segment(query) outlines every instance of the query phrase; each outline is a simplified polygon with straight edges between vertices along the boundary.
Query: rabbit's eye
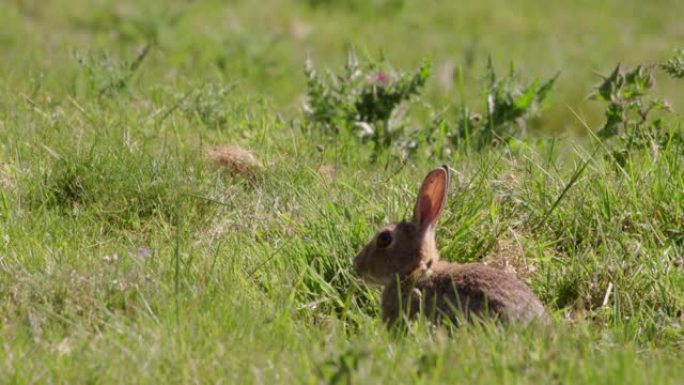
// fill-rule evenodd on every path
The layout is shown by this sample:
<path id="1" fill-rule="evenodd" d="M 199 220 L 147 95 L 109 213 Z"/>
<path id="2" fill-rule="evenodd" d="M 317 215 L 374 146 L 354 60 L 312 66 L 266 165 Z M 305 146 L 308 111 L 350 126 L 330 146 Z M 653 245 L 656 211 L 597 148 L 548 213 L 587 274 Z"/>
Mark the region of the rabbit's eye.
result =
<path id="1" fill-rule="evenodd" d="M 381 233 L 380 233 L 377 238 L 377 246 L 380 248 L 384 248 L 388 246 L 392 241 L 392 237 L 390 232 L 389 231 L 385 231 Z"/>

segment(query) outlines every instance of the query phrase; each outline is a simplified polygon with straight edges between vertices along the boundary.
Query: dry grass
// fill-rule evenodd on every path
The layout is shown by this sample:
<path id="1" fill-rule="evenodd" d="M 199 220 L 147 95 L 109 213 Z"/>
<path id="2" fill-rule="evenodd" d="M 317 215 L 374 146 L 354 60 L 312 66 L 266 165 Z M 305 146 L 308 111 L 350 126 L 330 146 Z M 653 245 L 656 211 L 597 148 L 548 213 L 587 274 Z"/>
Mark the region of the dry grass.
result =
<path id="1" fill-rule="evenodd" d="M 335 167 L 331 165 L 323 164 L 318 167 L 318 173 L 322 176 L 325 181 L 329 183 L 333 181 L 335 177 L 336 171 Z"/>
<path id="2" fill-rule="evenodd" d="M 215 166 L 223 169 L 232 176 L 241 176 L 248 179 L 252 179 L 258 173 L 261 168 L 261 164 L 253 152 L 239 146 L 232 145 L 220 146 L 209 152 L 207 156 L 208 160 Z"/>
<path id="3" fill-rule="evenodd" d="M 11 178 L 8 165 L 0 161 L 0 188 L 9 189 L 14 187 L 14 183 L 12 178 Z"/>

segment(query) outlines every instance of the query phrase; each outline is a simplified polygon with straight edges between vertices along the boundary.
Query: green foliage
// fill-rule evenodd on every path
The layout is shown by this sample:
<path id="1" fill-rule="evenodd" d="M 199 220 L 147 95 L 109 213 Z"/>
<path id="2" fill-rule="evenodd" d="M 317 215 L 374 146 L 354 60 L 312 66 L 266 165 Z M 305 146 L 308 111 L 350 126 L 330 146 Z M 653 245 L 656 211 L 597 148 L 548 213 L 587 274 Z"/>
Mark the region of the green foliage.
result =
<path id="1" fill-rule="evenodd" d="M 354 378 L 358 371 L 360 362 L 368 357 L 368 352 L 356 349 L 349 349 L 334 357 L 328 359 L 317 366 L 317 370 L 318 376 L 324 383 L 333 385 L 352 384 L 357 382 Z"/>
<path id="2" fill-rule="evenodd" d="M 97 96 L 112 96 L 127 88 L 131 80 L 149 53 L 150 46 L 146 44 L 138 53 L 134 59 L 129 62 L 122 62 L 107 54 L 95 55 L 85 55 L 76 54 L 77 61 L 86 75 L 88 90 L 94 90 Z"/>
<path id="3" fill-rule="evenodd" d="M 177 102 L 179 106 L 187 115 L 191 119 L 196 118 L 207 127 L 212 128 L 223 128 L 230 121 L 230 111 L 228 105 L 228 98 L 235 87 L 235 84 L 223 85 L 218 85 L 213 83 L 192 90 L 190 93 L 179 97 Z"/>
<path id="4" fill-rule="evenodd" d="M 415 96 L 420 94 L 430 74 L 430 63 L 426 61 L 412 73 L 394 70 L 384 61 L 378 62 L 367 56 L 359 62 L 355 53 L 351 50 L 347 56 L 347 61 L 343 73 L 338 75 L 329 71 L 320 75 L 314 68 L 311 62 L 307 61 L 305 72 L 307 79 L 307 102 L 305 106 L 305 114 L 309 126 L 328 132 L 337 132 L 341 130 L 354 132 L 360 137 L 371 141 L 375 146 L 376 151 L 386 149 L 407 134 L 399 116 L 399 122 L 393 122 L 401 104 L 409 101 Z"/>
<path id="5" fill-rule="evenodd" d="M 506 76 L 500 77 L 496 74 L 491 59 L 487 66 L 484 103 L 486 110 L 484 118 L 463 105 L 459 109 L 459 116 L 455 124 L 432 108 L 433 116 L 432 122 L 417 129 L 410 130 L 400 107 L 404 102 L 419 98 L 421 90 L 430 74 L 430 67 L 427 61 L 412 73 L 394 71 L 386 62 L 378 63 L 370 59 L 359 62 L 354 53 L 350 51 L 343 75 L 336 75 L 328 72 L 326 77 L 320 76 L 308 62 L 306 71 L 308 90 L 305 111 L 309 125 L 321 129 L 325 132 L 352 131 L 362 138 L 373 143 L 375 152 L 393 147 L 400 150 L 403 158 L 418 151 L 421 145 L 430 146 L 429 154 L 443 154 L 447 148 L 444 140 L 449 136 L 452 145 L 457 146 L 468 143 L 478 149 L 524 136 L 524 131 L 530 120 L 538 117 L 547 104 L 550 93 L 558 76 L 543 81 L 523 82 L 512 65 Z"/>
<path id="6" fill-rule="evenodd" d="M 606 121 L 603 127 L 599 132 L 599 136 L 606 138 L 615 136 L 619 134 L 634 136 L 638 135 L 638 131 L 648 125 L 649 115 L 655 109 L 665 109 L 666 105 L 662 101 L 652 98 L 648 93 L 655 83 L 653 75 L 653 67 L 645 67 L 640 65 L 630 70 L 624 70 L 618 64 L 609 76 L 603 76 L 603 81 L 596 87 L 596 91 L 591 98 L 604 101 L 609 103 L 606 109 Z"/>
<path id="7" fill-rule="evenodd" d="M 623 165 L 630 150 L 649 148 L 658 149 L 668 145 L 673 137 L 672 133 L 673 129 L 664 122 L 659 112 L 669 112 L 671 108 L 668 102 L 651 95 L 652 89 L 655 85 L 654 66 L 647 66 L 639 65 L 631 69 L 624 69 L 618 64 L 609 76 L 602 76 L 602 81 L 591 96 L 592 99 L 603 101 L 608 103 L 605 110 L 605 122 L 598 134 L 602 139 L 617 138 L 619 143 L 613 153 L 614 158 Z"/>
<path id="8" fill-rule="evenodd" d="M 674 55 L 665 62 L 660 65 L 663 70 L 671 76 L 679 79 L 684 78 L 684 49 L 680 49 L 675 51 Z"/>
<path id="9" fill-rule="evenodd" d="M 501 77 L 496 74 L 491 58 L 487 63 L 484 95 L 485 99 L 483 103 L 486 107 L 484 115 L 472 112 L 467 106 L 463 105 L 459 110 L 460 114 L 455 131 L 452 135 L 453 141 L 457 144 L 464 142 L 473 144 L 478 149 L 498 143 L 504 143 L 513 138 L 522 136 L 530 120 L 537 118 L 545 107 L 558 75 L 544 81 L 535 80 L 528 83 L 522 81 L 520 75 L 512 65 L 506 75 Z"/>

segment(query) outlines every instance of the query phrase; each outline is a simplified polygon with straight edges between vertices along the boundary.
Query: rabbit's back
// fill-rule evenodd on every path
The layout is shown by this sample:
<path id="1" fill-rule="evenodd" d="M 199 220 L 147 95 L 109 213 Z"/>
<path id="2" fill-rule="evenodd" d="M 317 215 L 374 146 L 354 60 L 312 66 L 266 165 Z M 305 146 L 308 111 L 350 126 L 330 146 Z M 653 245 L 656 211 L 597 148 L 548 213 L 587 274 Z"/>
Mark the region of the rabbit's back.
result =
<path id="1" fill-rule="evenodd" d="M 432 318 L 467 319 L 473 316 L 486 318 L 493 316 L 505 321 L 526 323 L 535 320 L 547 323 L 547 316 L 542 304 L 532 291 L 512 274 L 478 263 L 462 264 L 447 263 L 440 261 L 432 270 L 421 275 L 410 285 L 405 284 L 400 287 L 398 283 L 391 284 L 386 287 L 382 297 L 383 319 L 389 323 L 393 323 L 401 313 L 400 309 L 406 309 L 408 317 L 412 317 L 421 312 Z"/>

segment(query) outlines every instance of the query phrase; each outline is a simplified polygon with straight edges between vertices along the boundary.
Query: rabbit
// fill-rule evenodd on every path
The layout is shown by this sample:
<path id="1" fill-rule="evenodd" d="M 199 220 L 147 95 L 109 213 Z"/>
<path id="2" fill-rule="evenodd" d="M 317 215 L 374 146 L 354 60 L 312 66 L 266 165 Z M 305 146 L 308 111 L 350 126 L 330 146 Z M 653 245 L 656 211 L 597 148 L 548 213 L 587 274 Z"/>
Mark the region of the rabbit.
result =
<path id="1" fill-rule="evenodd" d="M 383 321 L 390 327 L 405 314 L 412 319 L 419 313 L 439 321 L 447 318 L 456 324 L 461 320 L 493 318 L 501 321 L 527 324 L 531 322 L 548 323 L 548 317 L 542 303 L 528 287 L 514 275 L 479 263 L 451 263 L 440 260 L 435 240 L 435 227 L 446 203 L 449 180 L 449 167 L 445 165 L 431 171 L 424 180 L 418 194 L 412 221 L 403 221 L 382 227 L 353 260 L 354 271 L 367 281 L 384 285 L 381 301 Z"/>

